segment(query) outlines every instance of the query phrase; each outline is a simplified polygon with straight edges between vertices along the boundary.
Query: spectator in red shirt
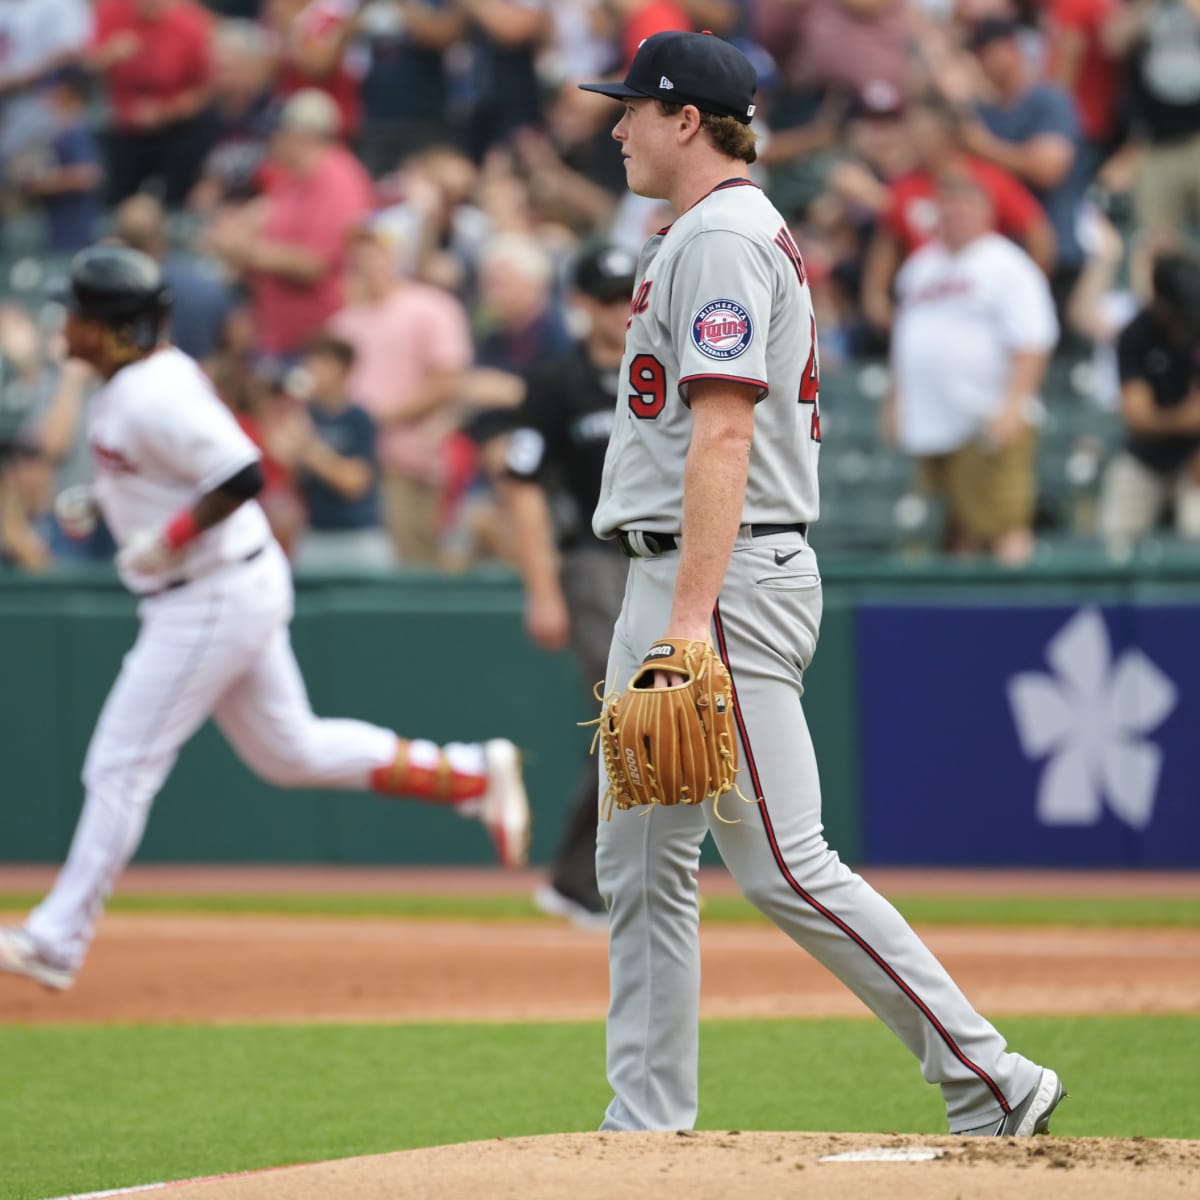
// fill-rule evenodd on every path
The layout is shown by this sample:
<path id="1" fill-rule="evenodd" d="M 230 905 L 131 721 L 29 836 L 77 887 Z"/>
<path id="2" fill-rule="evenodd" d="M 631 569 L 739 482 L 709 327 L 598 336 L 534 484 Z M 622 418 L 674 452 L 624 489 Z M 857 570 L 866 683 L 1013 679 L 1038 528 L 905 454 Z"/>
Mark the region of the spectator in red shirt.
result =
<path id="1" fill-rule="evenodd" d="M 1102 39 L 1103 28 L 1119 6 L 1118 0 L 1051 0 L 1047 6 L 1046 31 L 1050 56 L 1049 77 L 1070 93 L 1074 99 L 1084 144 L 1084 154 L 1090 174 L 1100 165 L 1104 151 L 1111 149 L 1116 130 L 1122 70 L 1120 60 L 1107 49 Z"/>
<path id="2" fill-rule="evenodd" d="M 277 172 L 265 195 L 214 226 L 208 235 L 211 248 L 242 274 L 248 286 L 259 351 L 281 365 L 290 365 L 306 343 L 343 304 L 343 279 L 349 236 L 372 208 L 373 190 L 365 169 L 337 139 L 339 116 L 335 102 L 325 92 L 310 88 L 294 94 L 280 109 L 270 151 Z"/>
<path id="3" fill-rule="evenodd" d="M 318 88 L 328 93 L 336 103 L 340 117 L 338 133 L 348 141 L 357 135 L 361 122 L 361 70 L 356 69 L 346 49 L 355 30 L 355 13 L 358 6 L 353 0 L 265 0 L 263 20 L 279 39 L 278 95 L 284 100 L 304 88 Z"/>
<path id="4" fill-rule="evenodd" d="M 959 168 L 970 174 L 989 196 L 996 230 L 1020 244 L 1047 274 L 1055 261 L 1055 236 L 1046 213 L 1030 191 L 1004 170 L 966 153 L 962 147 L 957 110 L 937 96 L 931 95 L 916 99 L 908 108 L 907 131 L 915 153 L 916 168 L 890 184 L 890 201 L 872 237 L 865 262 L 862 295 L 864 313 L 871 325 L 884 330 L 891 324 L 891 286 L 902 260 L 936 235 L 936 180 L 940 173 Z"/>
<path id="5" fill-rule="evenodd" d="M 99 0 L 96 6 L 93 64 L 105 77 L 114 122 L 107 141 L 107 203 L 116 204 L 154 177 L 161 181 L 164 202 L 171 208 L 182 204 L 195 180 L 205 152 L 208 133 L 207 111 L 212 93 L 211 18 L 195 0 Z"/>

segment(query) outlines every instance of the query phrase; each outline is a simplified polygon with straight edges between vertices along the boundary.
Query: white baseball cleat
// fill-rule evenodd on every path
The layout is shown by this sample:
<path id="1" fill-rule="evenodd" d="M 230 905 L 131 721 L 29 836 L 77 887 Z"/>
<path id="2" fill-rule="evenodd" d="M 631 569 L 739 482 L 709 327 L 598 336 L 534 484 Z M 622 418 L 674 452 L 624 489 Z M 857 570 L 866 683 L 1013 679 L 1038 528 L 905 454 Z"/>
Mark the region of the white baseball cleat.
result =
<path id="1" fill-rule="evenodd" d="M 530 838 L 530 811 L 522 774 L 521 755 L 514 743 L 506 739 L 491 739 L 484 744 L 488 783 L 487 789 L 481 799 L 478 816 L 495 841 L 501 865 L 516 868 L 526 865 Z"/>
<path id="2" fill-rule="evenodd" d="M 67 990 L 73 985 L 74 972 L 47 959 L 27 932 L 20 928 L 0 929 L 0 970 L 26 976 L 54 990 Z"/>
<path id="3" fill-rule="evenodd" d="M 1048 1068 L 1044 1068 L 1035 1086 L 1022 1101 L 1007 1114 L 988 1124 L 957 1132 L 962 1136 L 1007 1137 L 1023 1137 L 1048 1133 L 1050 1117 L 1057 1106 L 1066 1095 L 1065 1089 L 1056 1073 Z"/>
<path id="4" fill-rule="evenodd" d="M 547 883 L 538 887 L 533 894 L 533 903 L 539 910 L 548 915 L 565 917 L 576 928 L 592 931 L 607 931 L 609 923 L 608 912 L 601 910 L 593 910 L 561 892 L 551 884 Z"/>

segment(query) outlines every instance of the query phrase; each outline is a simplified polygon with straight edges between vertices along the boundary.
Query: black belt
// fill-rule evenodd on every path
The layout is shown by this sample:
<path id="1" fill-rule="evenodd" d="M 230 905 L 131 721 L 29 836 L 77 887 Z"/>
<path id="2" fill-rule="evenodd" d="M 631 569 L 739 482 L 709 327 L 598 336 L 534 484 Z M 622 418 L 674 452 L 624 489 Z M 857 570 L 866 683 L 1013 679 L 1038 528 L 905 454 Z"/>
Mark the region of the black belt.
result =
<path id="1" fill-rule="evenodd" d="M 145 598 L 154 598 L 168 591 L 175 590 L 194 582 L 200 577 L 180 577 L 168 581 L 159 588 L 153 591 L 144 594 Z M 267 547 L 264 543 L 237 561 L 238 564 L 245 564 L 253 561 L 262 555 Z"/>
<path id="2" fill-rule="evenodd" d="M 677 550 L 680 542 L 678 535 L 636 530 L 617 530 L 615 536 L 624 554 L 629 558 L 654 557 Z M 786 524 L 756 524 L 749 526 L 751 537 L 758 537 L 789 533 L 797 533 L 807 536 L 807 522 Z"/>

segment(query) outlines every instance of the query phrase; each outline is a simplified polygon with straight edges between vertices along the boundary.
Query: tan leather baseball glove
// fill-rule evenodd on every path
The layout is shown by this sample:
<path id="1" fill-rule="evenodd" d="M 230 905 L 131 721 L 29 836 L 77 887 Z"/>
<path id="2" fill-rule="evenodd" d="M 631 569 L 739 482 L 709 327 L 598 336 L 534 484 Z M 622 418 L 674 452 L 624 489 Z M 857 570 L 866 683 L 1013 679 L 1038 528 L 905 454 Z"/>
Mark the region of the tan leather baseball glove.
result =
<path id="1" fill-rule="evenodd" d="M 654 804 L 695 804 L 737 789 L 738 749 L 731 680 L 727 670 L 708 642 L 663 639 L 652 646 L 623 694 L 605 697 L 597 732 L 609 783 L 602 807 L 610 817 L 613 804 L 622 809 Z M 661 670 L 681 676 L 683 680 L 668 688 L 653 688 L 653 672 Z"/>

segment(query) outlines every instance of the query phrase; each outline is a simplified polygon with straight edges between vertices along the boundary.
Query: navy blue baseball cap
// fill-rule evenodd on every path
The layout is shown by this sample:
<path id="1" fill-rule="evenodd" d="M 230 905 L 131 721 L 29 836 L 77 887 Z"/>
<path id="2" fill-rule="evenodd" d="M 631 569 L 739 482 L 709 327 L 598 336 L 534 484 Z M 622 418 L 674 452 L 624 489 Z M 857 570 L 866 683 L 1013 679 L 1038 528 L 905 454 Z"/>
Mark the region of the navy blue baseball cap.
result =
<path id="1" fill-rule="evenodd" d="M 623 82 L 582 84 L 580 88 L 617 99 L 650 98 L 676 104 L 693 105 L 702 112 L 732 117 L 748 125 L 754 115 L 757 74 L 749 59 L 736 47 L 711 34 L 676 31 L 664 31 L 648 37 L 641 43 Z"/>

